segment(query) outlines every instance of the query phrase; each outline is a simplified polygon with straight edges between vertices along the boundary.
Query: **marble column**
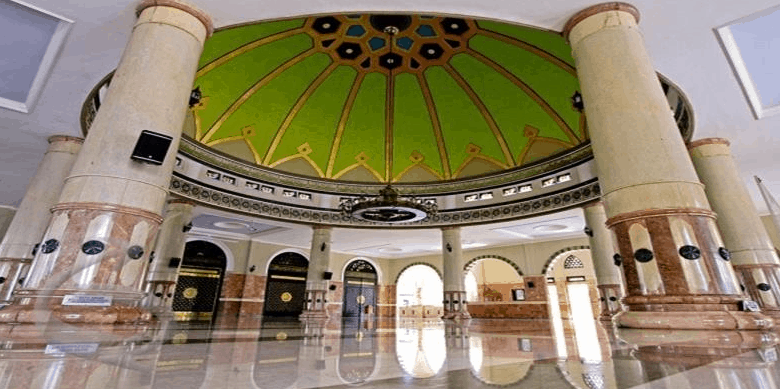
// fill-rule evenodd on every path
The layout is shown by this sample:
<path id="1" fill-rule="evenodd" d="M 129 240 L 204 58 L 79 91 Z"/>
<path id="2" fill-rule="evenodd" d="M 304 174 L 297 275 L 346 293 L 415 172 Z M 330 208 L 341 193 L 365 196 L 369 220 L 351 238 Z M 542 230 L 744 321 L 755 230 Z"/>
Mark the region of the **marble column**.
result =
<path id="1" fill-rule="evenodd" d="M 13 292 L 26 275 L 34 255 L 35 246 L 39 244 L 51 218 L 50 208 L 56 203 L 61 191 L 63 182 L 71 169 L 84 139 L 56 134 L 48 139 L 49 146 L 31 181 L 15 215 L 9 225 L 8 231 L 0 244 L 0 299 L 0 305 L 11 304 Z"/>
<path id="2" fill-rule="evenodd" d="M 601 309 L 599 319 L 605 321 L 611 321 L 616 314 L 622 311 L 622 306 L 620 301 L 624 296 L 624 290 L 620 266 L 615 264 L 614 257 L 617 252 L 613 233 L 606 226 L 607 216 L 602 202 L 595 202 L 584 207 L 584 211 L 586 224 L 589 229 L 588 233 L 591 250 L 591 254 L 596 275 L 597 287 L 600 296 L 599 300 Z"/>
<path id="3" fill-rule="evenodd" d="M 313 228 L 313 234 L 311 244 L 309 265 L 307 274 L 305 306 L 304 310 L 300 317 L 301 320 L 326 320 L 328 317 L 326 298 L 329 284 L 329 280 L 325 280 L 325 272 L 329 272 L 332 228 L 327 226 L 315 225 Z"/>
<path id="4" fill-rule="evenodd" d="M 724 242 L 729 254 L 741 286 L 753 300 L 757 301 L 763 312 L 774 317 L 780 317 L 780 261 L 743 181 L 731 154 L 728 140 L 719 138 L 709 138 L 691 142 L 688 147 L 696 170 L 705 187 L 705 192 L 713 209 L 718 215 L 717 224 L 722 234 Z"/>
<path id="5" fill-rule="evenodd" d="M 616 316 L 620 325 L 633 328 L 746 329 L 769 328 L 774 322 L 760 313 L 739 311 L 743 296 L 730 262 L 719 253 L 723 244 L 715 222 L 715 214 L 711 209 L 672 116 L 638 27 L 639 13 L 633 6 L 623 3 L 605 3 L 590 7 L 574 15 L 566 24 L 564 34 L 570 42 L 577 69 L 603 201 L 607 212 L 607 224 L 615 234 L 621 255 L 627 296 L 623 299 L 628 310 Z"/>
<path id="6" fill-rule="evenodd" d="M 143 304 L 157 315 L 171 314 L 173 296 L 186 244 L 185 235 L 187 227 L 191 225 L 194 203 L 188 200 L 178 199 L 170 199 L 166 205 L 163 222 L 159 230 L 153 252 L 155 256 L 150 263 L 146 284 L 147 297 Z"/>
<path id="7" fill-rule="evenodd" d="M 59 201 L 52 209 L 52 219 L 43 240 L 57 242 L 53 250 L 39 250 L 24 287 L 16 293 L 26 304 L 49 308 L 55 318 L 69 322 L 129 322 L 148 319 L 151 315 L 136 307 L 145 294 L 142 288 L 153 240 L 163 219 L 161 215 L 168 195 L 168 187 L 199 59 L 205 40 L 213 29 L 209 16 L 180 0 L 145 0 L 137 7 L 138 17 L 113 79 L 69 176 L 65 181 Z M 137 140 L 145 130 L 169 137 L 171 142 L 160 166 L 131 159 Z M 41 321 L 39 314 L 32 320 L 20 314 L 17 321 Z"/>
<path id="8" fill-rule="evenodd" d="M 3 239 L 12 220 L 17 210 L 15 207 L 9 206 L 0 205 L 0 239 Z"/>
<path id="9" fill-rule="evenodd" d="M 442 228 L 443 275 L 444 280 L 443 289 L 443 300 L 444 310 L 442 319 L 470 319 L 470 315 L 468 311 L 464 280 L 461 235 L 461 231 L 459 227 Z"/>

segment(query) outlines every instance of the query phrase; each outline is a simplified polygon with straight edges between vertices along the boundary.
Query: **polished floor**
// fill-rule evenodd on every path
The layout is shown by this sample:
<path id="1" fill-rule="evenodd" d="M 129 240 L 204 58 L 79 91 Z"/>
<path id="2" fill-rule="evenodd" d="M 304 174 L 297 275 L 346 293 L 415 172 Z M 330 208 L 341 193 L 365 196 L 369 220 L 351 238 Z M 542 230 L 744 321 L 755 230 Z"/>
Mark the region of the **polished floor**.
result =
<path id="1" fill-rule="evenodd" d="M 462 323 L 417 319 L 355 319 L 315 323 L 255 318 L 255 323 L 242 322 L 231 326 L 207 323 L 164 321 L 144 327 L 77 327 L 59 324 L 2 327 L 0 357 L 0 388 L 304 388 L 345 388 L 359 386 L 370 388 L 557 388 L 772 389 L 780 387 L 780 366 L 777 361 L 777 337 L 772 333 L 725 331 L 666 331 L 616 330 L 597 323 L 553 323 L 547 320 L 472 320 Z"/>

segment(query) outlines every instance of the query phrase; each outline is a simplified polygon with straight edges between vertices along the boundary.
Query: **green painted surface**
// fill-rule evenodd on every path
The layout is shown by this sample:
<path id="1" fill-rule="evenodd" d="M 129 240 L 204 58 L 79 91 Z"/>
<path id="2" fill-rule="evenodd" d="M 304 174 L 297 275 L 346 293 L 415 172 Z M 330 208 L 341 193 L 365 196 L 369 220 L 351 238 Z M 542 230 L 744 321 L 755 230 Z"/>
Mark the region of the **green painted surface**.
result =
<path id="1" fill-rule="evenodd" d="M 562 60 L 570 65 L 574 68 L 575 63 L 571 53 L 571 48 L 561 34 L 549 31 L 536 29 L 528 27 L 491 21 L 478 21 L 477 23 L 480 28 L 511 37 L 528 43 L 538 47 Z"/>
<path id="2" fill-rule="evenodd" d="M 466 93 L 442 67 L 432 67 L 425 72 L 437 110 L 453 172 L 468 158 L 467 148 L 470 143 L 481 147 L 481 154 L 495 159 L 502 162 L 506 162 L 499 143 L 482 115 Z"/>
<path id="3" fill-rule="evenodd" d="M 532 53 L 520 48 L 494 39 L 481 36 L 476 36 L 468 42 L 473 49 L 490 58 L 519 78 L 537 92 L 552 108 L 556 110 L 572 129 L 577 129 L 579 125 L 579 113 L 572 108 L 571 97 L 580 88 L 576 77 L 556 66 L 550 66 L 549 62 L 544 60 Z"/>
<path id="4" fill-rule="evenodd" d="M 377 73 L 369 73 L 362 82 L 343 132 L 333 171 L 334 175 L 357 162 L 355 157 L 363 151 L 368 158 L 367 164 L 383 176 L 385 172 L 385 113 L 387 76 Z"/>
<path id="5" fill-rule="evenodd" d="M 307 142 L 312 150 L 310 157 L 322 171 L 326 169 L 332 142 L 342 110 L 351 86 L 357 73 L 353 68 L 345 66 L 339 66 L 332 72 L 307 100 L 301 109 L 294 118 L 273 155 L 272 162 L 290 155 L 298 153 L 297 147 Z"/>
<path id="6" fill-rule="evenodd" d="M 521 48 L 525 43 L 535 46 L 573 65 L 569 46 L 558 33 L 491 21 L 471 21 L 472 26 L 463 36 L 447 35 L 436 20 L 425 22 L 437 28 L 436 37 L 421 39 L 410 31 L 400 33 L 398 40 L 406 34 L 413 39 L 409 51 L 399 51 L 402 65 L 389 76 L 381 66 L 381 51 L 373 51 L 365 46 L 358 60 L 340 59 L 337 48 L 341 43 L 325 46 L 323 40 L 333 38 L 305 27 L 307 18 L 236 26 L 218 31 L 206 43 L 200 63 L 202 67 L 229 53 L 238 54 L 199 76 L 195 82 L 205 97 L 203 105 L 193 109 L 199 121 L 199 141 L 208 143 L 242 135 L 242 129 L 251 127 L 255 133 L 249 139 L 262 162 L 270 164 L 299 153 L 298 148 L 307 142 L 313 150 L 309 156 L 328 178 L 357 163 L 356 156 L 365 153 L 367 166 L 385 177 L 386 125 L 388 116 L 393 120 L 391 180 L 413 164 L 409 157 L 415 152 L 422 154 L 425 164 L 442 177 L 449 171 L 454 174 L 469 157 L 467 147 L 471 142 L 481 148 L 480 154 L 510 165 L 498 140 L 504 139 L 513 158 L 518 159 L 528 144 L 524 131 L 526 125 L 539 129 L 539 136 L 570 142 L 566 134 L 547 111 L 508 78 L 470 54 L 467 49 L 480 53 L 536 91 L 578 136 L 580 113 L 572 108 L 570 99 L 579 86 L 575 75 L 537 53 Z M 462 46 L 445 50 L 443 59 L 467 84 L 466 89 L 438 62 L 419 56 L 422 43 L 437 43 L 447 47 L 446 39 L 461 39 Z M 359 73 L 364 77 L 353 104 L 349 109 L 330 173 L 328 167 L 332 148 L 350 91 Z M 447 155 L 442 157 L 426 99 L 417 74 L 426 79 L 439 122 Z M 334 14 L 343 22 L 337 34 L 362 46 L 372 36 L 385 36 L 367 24 L 363 26 L 369 36 L 357 40 L 346 35 L 347 28 L 357 22 Z M 339 64 L 316 89 L 311 84 L 336 60 Z M 386 104 L 388 77 L 393 77 L 393 104 Z M 497 138 L 485 118 L 491 116 L 502 135 Z M 486 109 L 483 113 L 466 91 L 470 89 Z M 423 64 L 421 68 L 410 68 L 411 57 Z M 503 35 L 508 42 L 487 37 L 491 33 Z M 371 61 L 367 67 L 361 65 L 367 56 Z M 306 101 L 295 111 L 299 99 Z M 449 166 L 444 166 L 442 161 L 449 158 Z M 228 111 L 234 103 L 238 109 Z M 229 150 L 228 141 L 222 149 Z M 282 134 L 274 146 L 278 134 Z"/>
<path id="7" fill-rule="evenodd" d="M 252 126 L 256 135 L 249 139 L 262 159 L 264 156 L 279 128 L 298 99 L 316 78 L 332 61 L 328 55 L 322 53 L 313 55 L 294 65 L 272 80 L 245 102 L 242 108 L 228 118 L 225 122 L 220 133 L 220 138 L 235 135 L 241 135 L 241 129 L 247 126 Z"/>
<path id="8" fill-rule="evenodd" d="M 312 43 L 311 38 L 304 34 L 300 34 L 292 37 L 265 45 L 238 57 L 196 79 L 194 84 L 199 86 L 204 96 L 209 98 L 207 109 L 198 112 L 201 122 L 201 127 L 205 133 L 224 112 L 246 91 L 276 68 L 310 48 Z M 228 136 L 227 134 L 219 134 L 211 139 L 216 139 Z"/>
<path id="9" fill-rule="evenodd" d="M 422 162 L 444 177 L 444 171 L 436 137 L 426 101 L 416 76 L 409 74 L 400 74 L 395 79 L 395 96 L 405 96 L 401 99 L 395 99 L 394 116 L 393 143 L 394 147 L 393 152 L 393 177 L 395 177 L 408 167 L 413 164 L 409 157 L 414 151 L 418 151 L 424 158 Z"/>
<path id="10" fill-rule="evenodd" d="M 294 19 L 292 20 L 284 20 L 272 22 L 255 24 L 225 29 L 220 31 L 212 36 L 204 47 L 199 63 L 199 68 L 220 57 L 249 43 L 286 31 L 302 27 L 306 19 Z"/>
<path id="11" fill-rule="evenodd" d="M 526 125 L 532 126 L 540 130 L 538 135 L 568 141 L 566 135 L 551 117 L 525 93 L 514 85 L 510 80 L 500 74 L 495 72 L 488 66 L 471 56 L 460 54 L 452 58 L 453 67 L 469 82 L 484 103 L 504 135 L 515 158 L 519 155 L 528 143 L 528 139 L 523 134 Z"/>

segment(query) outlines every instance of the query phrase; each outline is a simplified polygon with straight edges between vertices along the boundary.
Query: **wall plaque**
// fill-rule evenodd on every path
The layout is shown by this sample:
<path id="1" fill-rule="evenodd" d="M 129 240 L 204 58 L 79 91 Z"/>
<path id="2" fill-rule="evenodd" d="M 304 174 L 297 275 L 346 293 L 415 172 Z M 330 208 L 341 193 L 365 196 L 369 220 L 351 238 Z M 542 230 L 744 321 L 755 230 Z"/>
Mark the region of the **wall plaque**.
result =
<path id="1" fill-rule="evenodd" d="M 95 353 L 98 349 L 100 343 L 75 343 L 71 344 L 47 344 L 45 349 L 44 354 L 48 355 L 51 354 L 90 354 Z"/>
<path id="2" fill-rule="evenodd" d="M 112 300 L 112 296 L 88 295 L 65 295 L 62 301 L 62 305 L 71 306 L 111 306 Z"/>

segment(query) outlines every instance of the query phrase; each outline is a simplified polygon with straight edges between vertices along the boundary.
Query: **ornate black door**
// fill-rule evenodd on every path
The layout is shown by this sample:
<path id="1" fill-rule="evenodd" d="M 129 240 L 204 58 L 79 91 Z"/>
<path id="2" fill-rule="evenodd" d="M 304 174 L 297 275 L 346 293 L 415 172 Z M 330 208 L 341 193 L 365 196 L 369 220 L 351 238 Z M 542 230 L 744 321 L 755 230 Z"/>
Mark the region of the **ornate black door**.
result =
<path id="1" fill-rule="evenodd" d="M 302 255 L 295 253 L 282 253 L 273 259 L 269 267 L 268 278 L 265 295 L 264 316 L 297 318 L 302 312 L 304 308 L 307 270 L 308 272 L 308 261 Z"/>
<path id="2" fill-rule="evenodd" d="M 342 316 L 346 318 L 361 318 L 369 314 L 375 313 L 376 307 L 376 292 L 377 274 L 375 269 L 369 262 L 362 260 L 356 260 L 347 266 L 344 277 L 345 282 L 344 287 L 344 296 Z"/>

